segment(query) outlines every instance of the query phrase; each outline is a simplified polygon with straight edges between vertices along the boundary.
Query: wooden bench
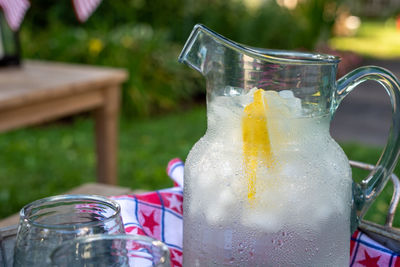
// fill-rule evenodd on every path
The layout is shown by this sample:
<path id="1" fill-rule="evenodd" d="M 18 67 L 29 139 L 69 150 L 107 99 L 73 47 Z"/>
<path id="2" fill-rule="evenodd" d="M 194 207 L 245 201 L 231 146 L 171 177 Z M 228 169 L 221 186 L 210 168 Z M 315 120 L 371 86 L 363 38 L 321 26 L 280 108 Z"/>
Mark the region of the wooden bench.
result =
<path id="1" fill-rule="evenodd" d="M 5 67 L 0 69 L 0 132 L 36 124 L 57 119 L 66 116 L 86 111 L 94 111 L 96 144 L 97 152 L 97 168 L 98 182 L 113 184 L 117 184 L 117 152 L 118 116 L 120 105 L 120 92 L 121 84 L 126 80 L 128 75 L 125 70 L 119 69 L 72 64 L 35 61 L 23 61 L 22 66 L 18 67 Z"/>

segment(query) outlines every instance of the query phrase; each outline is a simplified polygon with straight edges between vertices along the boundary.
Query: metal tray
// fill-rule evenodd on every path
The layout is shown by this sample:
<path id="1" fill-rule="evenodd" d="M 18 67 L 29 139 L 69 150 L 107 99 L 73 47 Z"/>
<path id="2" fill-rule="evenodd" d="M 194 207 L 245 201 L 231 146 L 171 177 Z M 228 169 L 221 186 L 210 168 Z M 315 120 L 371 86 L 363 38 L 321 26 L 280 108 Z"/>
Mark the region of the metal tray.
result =
<path id="1" fill-rule="evenodd" d="M 400 229 L 392 226 L 394 217 L 400 198 L 400 183 L 398 178 L 395 174 L 391 174 L 391 179 L 394 189 L 387 215 L 385 225 L 379 225 L 375 223 L 364 220 L 362 220 L 359 226 L 359 229 L 371 238 L 397 253 L 400 254 Z M 15 241 L 16 241 L 17 225 L 13 225 L 8 227 L 0 228 L 0 267 L 13 267 L 13 256 Z M 369 170 L 373 170 L 375 166 L 355 161 L 350 161 L 350 165 L 353 167 Z"/>
<path id="2" fill-rule="evenodd" d="M 400 255 L 400 229 L 392 226 L 397 207 L 399 203 L 400 197 L 400 183 L 398 178 L 395 174 L 391 174 L 391 181 L 393 184 L 393 191 L 392 198 L 390 202 L 386 218 L 386 221 L 384 225 L 380 225 L 366 220 L 362 220 L 358 228 L 372 239 L 376 241 Z M 364 163 L 355 161 L 350 161 L 350 166 L 366 170 L 372 171 L 376 166 Z"/>

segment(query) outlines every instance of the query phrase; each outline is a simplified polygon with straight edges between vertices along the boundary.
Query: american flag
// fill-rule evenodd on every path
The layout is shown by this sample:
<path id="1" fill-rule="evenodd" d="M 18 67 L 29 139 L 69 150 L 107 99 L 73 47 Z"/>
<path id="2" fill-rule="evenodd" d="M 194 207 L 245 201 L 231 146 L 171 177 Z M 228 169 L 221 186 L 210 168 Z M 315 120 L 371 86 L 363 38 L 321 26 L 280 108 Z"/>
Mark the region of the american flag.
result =
<path id="1" fill-rule="evenodd" d="M 75 13 L 77 17 L 80 22 L 85 22 L 98 6 L 101 2 L 101 0 L 72 0 L 73 5 L 74 7 Z"/>
<path id="2" fill-rule="evenodd" d="M 0 6 L 2 9 L 4 13 L 5 18 L 8 24 L 13 31 L 17 31 L 18 30 L 26 12 L 30 5 L 29 1 L 27 0 L 0 0 Z"/>

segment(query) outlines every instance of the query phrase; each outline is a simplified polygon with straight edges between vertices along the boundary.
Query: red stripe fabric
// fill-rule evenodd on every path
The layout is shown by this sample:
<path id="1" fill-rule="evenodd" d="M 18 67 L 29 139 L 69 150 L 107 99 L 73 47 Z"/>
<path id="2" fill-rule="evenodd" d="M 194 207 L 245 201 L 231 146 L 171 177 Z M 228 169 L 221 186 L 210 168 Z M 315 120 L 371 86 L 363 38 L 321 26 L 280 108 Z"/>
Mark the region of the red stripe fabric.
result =
<path id="1" fill-rule="evenodd" d="M 27 0 L 0 0 L 0 6 L 2 9 L 4 13 L 5 18 L 8 24 L 13 31 L 17 31 L 19 28 L 22 22 L 26 12 L 30 6 L 30 2 Z"/>
<path id="2" fill-rule="evenodd" d="M 95 10 L 101 2 L 101 0 L 72 0 L 72 1 L 75 11 L 77 17 L 80 22 L 85 22 Z"/>

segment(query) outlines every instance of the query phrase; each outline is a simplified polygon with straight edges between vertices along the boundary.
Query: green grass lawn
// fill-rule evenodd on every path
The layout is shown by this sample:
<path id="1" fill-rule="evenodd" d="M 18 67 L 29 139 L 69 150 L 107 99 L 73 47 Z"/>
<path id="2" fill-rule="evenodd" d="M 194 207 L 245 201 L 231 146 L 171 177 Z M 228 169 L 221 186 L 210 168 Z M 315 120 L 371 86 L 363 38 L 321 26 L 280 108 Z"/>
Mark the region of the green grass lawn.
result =
<path id="1" fill-rule="evenodd" d="M 16 212 L 25 204 L 39 198 L 64 192 L 85 182 L 95 181 L 95 161 L 93 127 L 93 122 L 86 116 L 76 118 L 70 123 L 58 123 L 18 130 L 6 133 L 0 135 L 0 218 Z M 165 169 L 169 160 L 175 157 L 185 158 L 193 144 L 204 134 L 206 127 L 206 112 L 204 108 L 199 107 L 186 112 L 166 115 L 149 119 L 142 119 L 122 118 L 120 125 L 119 154 L 119 185 L 126 186 L 135 189 L 142 189 L 153 190 L 172 186 L 171 180 L 167 177 Z M 380 155 L 380 148 L 369 148 L 354 144 L 344 144 L 343 147 L 349 158 L 370 163 L 374 163 Z M 368 213 L 367 218 L 376 222 L 383 223 L 388 203 L 391 197 L 391 187 L 387 186 L 384 192 Z M 363 177 L 366 173 L 355 171 L 354 176 Z M 398 217 L 395 225 L 400 226 L 400 221 Z"/>
<path id="2" fill-rule="evenodd" d="M 87 117 L 79 117 L 70 123 L 60 123 L 28 128 L 0 134 L 0 217 L 15 213 L 25 204 L 39 198 L 60 193 L 86 182 L 92 182 L 96 180 L 95 166 L 96 162 L 94 144 L 93 121 Z M 206 112 L 204 108 L 195 108 L 189 112 L 185 112 L 147 119 L 139 120 L 128 118 L 121 119 L 120 124 L 119 151 L 119 185 L 129 187 L 133 189 L 144 189 L 151 190 L 169 187 L 173 185 L 172 181 L 167 177 L 166 168 L 168 161 L 175 157 L 185 158 L 192 145 L 203 135 L 206 127 Z"/>
<path id="3" fill-rule="evenodd" d="M 335 37 L 330 40 L 330 45 L 334 48 L 340 50 L 352 51 L 357 53 L 366 57 L 381 58 L 383 59 L 400 58 L 400 30 L 396 29 L 396 23 L 394 19 L 379 22 L 369 21 L 363 21 L 356 35 L 351 37 Z"/>

